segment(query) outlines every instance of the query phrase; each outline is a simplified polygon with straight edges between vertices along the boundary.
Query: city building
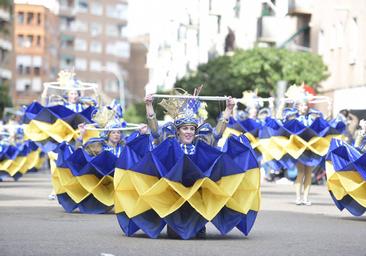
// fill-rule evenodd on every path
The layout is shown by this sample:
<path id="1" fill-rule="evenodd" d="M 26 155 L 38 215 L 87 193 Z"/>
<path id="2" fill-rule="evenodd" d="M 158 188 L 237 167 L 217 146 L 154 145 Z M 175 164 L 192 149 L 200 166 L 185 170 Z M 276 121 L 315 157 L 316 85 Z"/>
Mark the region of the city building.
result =
<path id="1" fill-rule="evenodd" d="M 13 7 L 13 54 L 14 58 L 13 65 L 13 82 L 12 95 L 13 103 L 17 105 L 28 104 L 34 100 L 38 100 L 43 89 L 42 82 L 52 81 L 56 79 L 58 70 L 58 28 L 58 20 L 57 15 L 58 9 L 58 5 L 56 1 L 21 0 L 15 0 Z"/>
<path id="2" fill-rule="evenodd" d="M 107 102 L 114 98 L 119 98 L 123 101 L 129 101 L 132 96 L 128 92 L 128 64 L 130 57 L 130 46 L 125 31 L 127 24 L 128 1 L 118 0 L 107 0 L 103 1 L 95 0 L 59 0 L 60 8 L 59 22 L 60 34 L 60 57 L 59 68 L 62 69 L 74 70 L 80 80 L 90 82 L 97 82 L 100 86 L 100 91 L 103 96 L 102 98 Z"/>
<path id="3" fill-rule="evenodd" d="M 263 1 L 261 18 L 259 16 L 258 37 L 258 43 L 293 49 L 312 52 L 321 55 L 325 64 L 328 66 L 329 78 L 321 83 L 320 93 L 330 97 L 333 101 L 333 115 L 342 109 L 366 109 L 363 98 L 366 92 L 366 37 L 362 31 L 366 31 L 366 19 L 363 14 L 366 10 L 366 2 L 362 0 L 337 0 L 333 1 L 329 0 L 320 1 L 312 0 L 274 0 L 270 1 Z M 321 107 L 325 110 L 324 106 Z"/>
<path id="4" fill-rule="evenodd" d="M 12 36 L 11 7 L 11 3 L 4 0 L 0 6 L 0 85 L 5 85 L 10 87 L 12 78 Z"/>

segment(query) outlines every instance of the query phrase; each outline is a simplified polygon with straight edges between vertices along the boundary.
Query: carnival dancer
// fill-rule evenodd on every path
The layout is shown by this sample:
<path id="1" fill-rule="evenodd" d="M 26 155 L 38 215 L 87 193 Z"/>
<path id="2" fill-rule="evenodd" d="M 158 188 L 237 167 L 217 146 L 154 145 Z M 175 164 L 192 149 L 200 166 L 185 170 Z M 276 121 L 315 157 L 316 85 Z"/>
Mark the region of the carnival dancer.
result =
<path id="1" fill-rule="evenodd" d="M 259 191 L 260 176 L 257 162 L 253 151 L 248 142 L 241 142 L 240 138 L 233 136 L 228 138 L 226 143 L 221 148 L 216 146 L 225 129 L 235 103 L 231 97 L 198 96 L 199 87 L 192 96 L 181 90 L 176 90 L 176 95 L 147 95 L 145 99 L 148 122 L 153 140 L 154 148 L 147 151 L 140 151 L 147 147 L 142 147 L 148 137 L 141 136 L 133 143 L 126 145 L 127 158 L 124 164 L 116 169 L 114 182 L 115 186 L 115 211 L 120 225 L 125 234 L 129 236 L 141 229 L 150 237 L 157 237 L 166 225 L 168 228 L 168 236 L 186 239 L 194 237 L 205 237 L 205 224 L 210 221 L 223 235 L 236 227 L 247 236 L 254 223 L 259 205 L 260 196 Z M 227 100 L 226 108 L 215 128 L 203 122 L 204 108 L 201 100 Z M 166 112 L 174 121 L 158 126 L 152 102 L 157 97 L 166 98 L 161 103 Z"/>
<path id="2" fill-rule="evenodd" d="M 185 109 L 180 109 L 185 112 L 173 114 L 174 121 L 174 125 L 173 129 L 175 129 L 177 138 L 184 153 L 190 155 L 195 153 L 195 146 L 194 142 L 199 124 L 199 119 L 195 117 L 195 113 L 185 105 Z M 233 110 L 235 104 L 233 99 L 230 96 L 226 103 L 226 108 L 212 134 L 206 134 L 206 141 L 210 143 L 214 146 L 217 146 L 218 141 L 222 136 Z M 159 132 L 156 116 L 153 106 L 153 95 L 147 95 L 145 98 L 147 119 L 150 130 L 154 138 L 155 145 L 161 143 L 164 135 Z M 168 236 L 174 238 L 180 238 L 168 225 L 167 230 Z M 197 238 L 204 238 L 206 233 L 206 229 L 204 226 L 197 234 Z M 164 101 L 160 103 L 168 112 L 170 107 L 171 107 L 167 101 Z M 193 100 L 191 104 L 200 104 Z M 172 111 L 180 111 L 176 109 Z M 198 94 L 199 92 L 194 93 Z"/>
<path id="3" fill-rule="evenodd" d="M 75 77 L 75 73 L 71 72 L 64 71 L 60 71 L 58 81 L 62 87 L 68 88 L 64 91 L 62 96 L 58 95 L 48 95 L 50 85 L 46 83 L 41 97 L 41 103 L 45 106 L 62 105 L 76 113 L 82 112 L 88 106 L 93 105 L 93 106 L 97 105 L 97 100 L 89 97 L 85 97 L 81 98 L 82 82 Z M 96 97 L 97 91 L 95 87 L 91 87 L 94 93 Z"/>
<path id="4" fill-rule="evenodd" d="M 313 96 L 306 92 L 304 86 L 300 86 L 292 85 L 287 91 L 285 95 L 292 105 L 292 107 L 285 110 L 284 113 L 284 121 L 283 125 L 290 131 L 295 132 L 303 131 L 298 134 L 301 135 L 303 140 L 308 141 L 315 136 L 320 136 L 314 133 L 313 126 L 314 121 L 317 120 L 318 122 L 317 126 L 321 129 L 321 136 L 325 136 L 325 128 L 329 127 L 329 123 L 323 118 L 323 114 L 319 111 L 315 109 L 309 108 L 309 104 L 314 96 Z M 309 198 L 309 194 L 312 182 L 312 173 L 315 168 L 319 168 L 322 163 L 321 156 L 309 152 L 308 157 L 306 154 L 307 150 L 305 149 L 304 153 L 296 160 L 297 176 L 295 182 L 296 197 L 295 204 L 298 205 L 305 205 L 309 206 L 312 204 Z M 298 125 L 293 122 L 294 119 L 301 123 Z M 306 131 L 308 128 L 309 132 Z M 301 198 L 302 191 L 303 193 Z"/>
<path id="5" fill-rule="evenodd" d="M 347 209 L 353 216 L 362 216 L 366 211 L 366 153 L 366 121 L 364 120 L 359 121 L 360 130 L 356 131 L 355 142 L 353 146 L 345 141 L 334 139 L 332 140 L 326 159 L 327 187 L 336 206 L 340 210 Z"/>
<path id="6" fill-rule="evenodd" d="M 118 162 L 124 157 L 122 152 L 126 143 L 142 134 L 146 127 L 136 125 L 132 127 L 117 116 L 115 110 L 108 106 L 99 106 L 93 114 L 92 119 L 93 123 L 89 124 L 79 124 L 80 135 L 77 139 L 75 144 L 64 142 L 58 146 L 56 153 L 58 157 L 53 168 L 53 177 L 52 182 L 59 203 L 64 208 L 66 212 L 71 212 L 78 208 L 81 213 L 105 213 L 110 211 L 113 206 L 113 181 L 114 171 Z M 128 136 L 124 135 L 121 131 L 132 130 L 136 130 L 142 128 Z M 73 182 L 73 186 L 68 185 L 71 179 Z"/>

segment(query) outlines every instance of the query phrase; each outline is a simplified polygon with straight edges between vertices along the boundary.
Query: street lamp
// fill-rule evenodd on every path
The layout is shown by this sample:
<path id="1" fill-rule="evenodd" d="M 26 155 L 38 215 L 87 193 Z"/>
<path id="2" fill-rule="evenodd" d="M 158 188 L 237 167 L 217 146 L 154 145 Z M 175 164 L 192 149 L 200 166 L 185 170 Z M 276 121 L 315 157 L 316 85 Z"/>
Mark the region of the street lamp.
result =
<path id="1" fill-rule="evenodd" d="M 101 71 L 107 72 L 112 74 L 117 78 L 119 90 L 120 103 L 123 109 L 125 109 L 125 85 L 124 81 L 123 76 L 120 71 L 117 72 L 114 70 L 109 69 L 105 66 L 101 66 Z"/>

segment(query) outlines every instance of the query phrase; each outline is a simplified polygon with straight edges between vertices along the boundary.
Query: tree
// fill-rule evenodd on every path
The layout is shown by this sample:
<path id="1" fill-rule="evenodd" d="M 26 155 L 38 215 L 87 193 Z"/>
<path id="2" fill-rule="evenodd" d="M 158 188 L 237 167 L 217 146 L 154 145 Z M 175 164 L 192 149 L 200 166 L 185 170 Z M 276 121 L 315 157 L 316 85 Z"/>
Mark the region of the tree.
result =
<path id="1" fill-rule="evenodd" d="M 0 84 L 0 118 L 3 118 L 3 115 L 5 107 L 10 107 L 12 106 L 12 102 L 10 97 L 9 94 L 9 87 L 4 83 L 5 84 Z"/>
<path id="2" fill-rule="evenodd" d="M 277 82 L 281 80 L 285 80 L 290 84 L 299 84 L 305 82 L 316 90 L 319 89 L 319 83 L 328 77 L 327 67 L 323 62 L 320 56 L 312 53 L 304 52 L 295 52 L 284 49 L 272 48 L 256 48 L 249 50 L 238 50 L 231 56 L 221 56 L 199 66 L 196 72 L 190 74 L 175 83 L 175 87 L 179 87 L 191 92 L 200 84 L 204 84 L 203 95 L 230 95 L 234 97 L 241 97 L 244 90 L 251 90 L 258 89 L 258 94 L 265 97 L 274 95 Z M 208 108 L 211 118 L 215 118 L 223 107 L 217 104 L 209 103 Z"/>

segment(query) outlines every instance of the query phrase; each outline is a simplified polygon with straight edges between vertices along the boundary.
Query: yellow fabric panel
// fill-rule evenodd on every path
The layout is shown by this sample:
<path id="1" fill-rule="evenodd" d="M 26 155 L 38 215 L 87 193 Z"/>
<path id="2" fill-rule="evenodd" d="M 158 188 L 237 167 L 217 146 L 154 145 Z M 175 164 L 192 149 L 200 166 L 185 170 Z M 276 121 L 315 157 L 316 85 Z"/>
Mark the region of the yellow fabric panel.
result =
<path id="1" fill-rule="evenodd" d="M 291 135 L 285 148 L 285 149 L 290 155 L 296 159 L 297 159 L 303 154 L 306 149 L 306 141 L 299 137 L 294 135 Z"/>
<path id="2" fill-rule="evenodd" d="M 260 172 L 258 168 L 254 168 L 256 169 L 248 170 L 246 173 L 234 194 L 231 197 L 226 206 L 236 211 L 241 212 L 245 214 L 250 210 L 259 211 L 260 207 L 260 202 L 261 198 L 260 191 Z"/>
<path id="3" fill-rule="evenodd" d="M 111 206 L 113 205 L 113 195 L 114 191 L 113 184 L 113 178 L 110 176 L 105 176 L 100 179 L 94 175 L 90 174 L 86 174 L 88 175 L 77 176 L 76 178 L 77 180 L 84 189 L 89 192 L 88 196 L 91 192 L 95 198 L 99 201 L 106 205 Z"/>
<path id="4" fill-rule="evenodd" d="M 87 129 L 83 137 L 83 144 L 85 144 L 89 139 L 94 138 L 99 138 L 100 136 L 100 131 L 88 130 Z"/>
<path id="5" fill-rule="evenodd" d="M 172 213 L 178 209 L 184 204 L 185 200 L 170 186 L 169 182 L 165 179 L 160 179 L 148 190 L 143 194 L 138 196 L 144 199 L 145 202 L 162 218 Z M 139 180 L 135 178 L 135 183 L 138 187 Z M 139 214 L 143 212 L 139 212 Z"/>
<path id="6" fill-rule="evenodd" d="M 34 151 L 30 152 L 27 156 L 20 156 L 14 159 L 15 160 L 7 159 L 0 162 L 0 170 L 3 171 L 7 172 L 10 176 L 13 176 L 19 172 L 19 173 L 24 174 L 29 170 L 34 167 L 36 167 L 39 161 L 39 156 L 40 150 L 36 150 L 38 151 Z"/>
<path id="7" fill-rule="evenodd" d="M 230 128 L 226 128 L 223 134 L 221 139 L 219 140 L 218 145 L 219 147 L 223 147 L 226 141 L 231 135 L 240 136 L 242 133 L 237 130 Z M 254 137 L 251 133 L 247 132 L 243 135 L 246 136 L 250 142 L 251 145 L 253 149 L 257 148 L 260 145 L 259 140 L 258 138 Z"/>
<path id="8" fill-rule="evenodd" d="M 17 157 L 16 159 L 12 160 L 10 160 L 10 164 L 6 170 L 5 170 L 10 176 L 14 176 L 17 172 L 19 172 L 24 165 L 26 163 L 27 159 L 26 157 Z"/>
<path id="9" fill-rule="evenodd" d="M 344 196 L 348 195 L 350 196 L 361 205 L 366 208 L 366 182 L 357 171 L 344 171 L 336 172 L 331 162 L 327 161 L 326 163 L 327 181 L 328 188 L 334 195 L 337 200 L 341 200 Z"/>
<path id="10" fill-rule="evenodd" d="M 140 214 L 152 208 L 162 219 L 177 210 L 186 202 L 187 202 L 198 212 L 208 220 L 212 220 L 225 205 L 230 208 L 245 214 L 250 210 L 259 210 L 260 198 L 259 186 L 260 184 L 260 173 L 258 168 L 243 173 L 222 177 L 219 181 L 215 182 L 208 178 L 204 178 L 196 181 L 191 187 L 186 187 L 180 183 L 168 180 L 164 178 L 159 179 L 156 177 L 127 170 L 119 169 L 115 170 L 114 184 L 115 188 L 115 213 L 125 212 L 131 218 Z"/>
<path id="11" fill-rule="evenodd" d="M 25 131 L 26 135 L 34 141 L 39 141 L 47 139 L 48 137 L 52 137 L 54 139 L 59 143 L 61 143 L 64 141 L 69 141 L 73 139 L 76 139 L 78 135 L 76 131 L 68 124 L 61 119 L 57 119 L 55 123 L 51 124 L 44 122 L 33 120 L 25 126 Z"/>
<path id="12" fill-rule="evenodd" d="M 25 174 L 27 171 L 36 166 L 39 160 L 39 151 L 34 151 L 30 153 L 29 153 L 26 158 L 26 161 L 19 171 L 20 173 Z"/>
<path id="13" fill-rule="evenodd" d="M 112 206 L 114 202 L 113 196 L 114 192 L 113 183 L 113 178 L 110 176 L 105 176 L 100 179 L 94 175 L 90 174 L 79 176 L 74 176 L 70 170 L 66 168 L 59 168 L 55 166 L 54 160 L 51 160 L 52 172 L 52 183 L 56 194 L 61 194 L 66 192 L 76 203 L 80 203 L 82 201 L 91 194 L 99 201 L 108 206 Z"/>
<path id="14" fill-rule="evenodd" d="M 46 140 L 49 136 L 48 134 L 43 132 L 36 124 L 33 120 L 28 124 L 25 124 L 24 127 L 24 132 L 27 137 L 34 141 L 39 141 Z"/>
<path id="15" fill-rule="evenodd" d="M 286 137 L 278 136 L 273 136 L 273 137 L 266 139 L 260 139 L 259 141 L 259 145 L 258 150 L 262 153 L 263 157 L 263 161 L 266 162 L 274 159 L 278 160 L 282 158 L 286 153 L 286 152 L 285 148 L 288 140 Z"/>

